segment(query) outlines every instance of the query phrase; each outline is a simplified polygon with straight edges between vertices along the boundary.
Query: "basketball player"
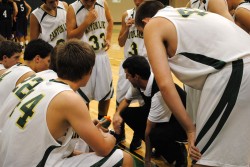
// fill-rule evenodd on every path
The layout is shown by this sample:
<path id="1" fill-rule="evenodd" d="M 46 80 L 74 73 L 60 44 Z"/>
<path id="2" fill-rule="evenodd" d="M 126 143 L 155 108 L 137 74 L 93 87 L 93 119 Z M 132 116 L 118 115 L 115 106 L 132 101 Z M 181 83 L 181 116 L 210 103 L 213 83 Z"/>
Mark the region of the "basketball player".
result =
<path id="1" fill-rule="evenodd" d="M 250 40 L 249 35 L 232 22 L 222 17 L 215 14 L 196 9 L 176 8 L 167 7 L 163 9 L 163 5 L 153 1 L 147 1 L 138 8 L 135 24 L 142 29 L 145 25 L 144 32 L 145 45 L 147 49 L 149 58 L 155 77 L 164 100 L 175 116 L 186 130 L 189 141 L 189 152 L 191 157 L 196 161 L 194 166 L 248 166 L 250 155 L 250 144 L 249 140 L 242 140 L 242 138 L 249 138 L 249 131 L 240 131 L 250 126 L 248 119 L 250 115 L 248 111 L 249 103 L 246 99 L 249 99 L 250 81 L 250 76 L 249 72 L 250 68 L 250 47 L 249 49 Z M 196 118 L 196 131 L 182 104 L 174 88 L 170 68 L 180 81 L 201 91 L 201 95 Z M 230 146 L 237 145 L 237 149 Z M 208 44 L 207 39 L 211 39 Z M 240 121 L 240 126 L 236 123 Z M 160 24 L 165 26 L 158 26 Z"/>
<path id="2" fill-rule="evenodd" d="M 23 46 L 28 44 L 27 32 L 27 28 L 29 16 L 32 9 L 28 3 L 27 4 L 26 0 L 15 0 L 15 4 L 16 3 L 18 8 L 18 12 L 16 18 L 16 33 L 15 35 L 18 41 L 22 47 L 23 48 L 25 47 Z"/>
<path id="3" fill-rule="evenodd" d="M 37 39 L 39 38 L 44 40 L 45 41 L 50 43 L 53 47 L 57 45 L 57 44 L 65 41 L 66 39 L 67 34 L 66 29 L 66 15 L 68 6 L 66 2 L 64 2 L 56 0 L 42 0 L 43 4 L 38 8 L 33 11 L 30 17 L 30 39 Z"/>
<path id="4" fill-rule="evenodd" d="M 18 43 L 11 41 L 6 41 L 8 40 L 0 42 L 0 65 L 1 67 L 0 76 L 5 70 L 2 69 L 7 69 L 18 63 L 21 55 L 22 50 L 20 45 Z"/>
<path id="5" fill-rule="evenodd" d="M 16 86 L 27 78 L 34 74 L 36 73 L 34 72 L 39 72 L 48 69 L 50 60 L 50 54 L 53 48 L 50 44 L 40 39 L 36 39 L 38 40 L 34 40 L 30 41 L 25 50 L 24 55 L 24 63 L 15 65 L 5 71 L 0 77 L 1 78 L 0 83 L 0 90 L 1 94 L 0 99 L 0 105 L 1 107 L 4 102 L 6 98 Z"/>
<path id="6" fill-rule="evenodd" d="M 118 42 L 120 47 L 124 47 L 124 60 L 120 63 L 119 76 L 117 85 L 116 100 L 117 106 L 119 106 L 119 103 L 124 99 L 127 92 L 130 86 L 130 82 L 126 79 L 126 73 L 125 75 L 124 70 L 122 67 L 123 62 L 129 57 L 135 55 L 141 55 L 145 57 L 147 57 L 146 49 L 144 43 L 143 36 L 143 32 L 142 32 L 138 30 L 137 29 L 134 24 L 134 20 L 136 13 L 137 7 L 145 0 L 134 0 L 134 3 L 135 7 L 126 11 L 122 16 L 121 27 L 120 34 L 119 32 Z M 130 150 L 136 150 L 140 148 L 141 146 L 141 140 L 139 136 L 135 134 L 134 135 L 132 141 L 130 145 Z M 124 124 L 122 124 L 121 138 L 125 139 L 125 133 Z"/>
<path id="7" fill-rule="evenodd" d="M 113 25 L 113 21 L 106 0 L 77 0 L 69 6 L 67 14 L 67 34 L 68 38 L 77 38 L 90 44 L 94 50 L 96 54 L 96 62 L 93 69 L 92 74 L 90 79 L 85 87 L 81 87 L 78 91 L 79 93 L 84 99 L 87 104 L 92 100 L 98 100 L 98 119 L 100 120 L 103 116 L 107 115 L 109 107 L 110 100 L 113 96 L 114 91 L 112 81 L 112 74 L 110 62 L 107 53 L 108 48 L 109 50 L 111 40 Z"/>
<path id="8" fill-rule="evenodd" d="M 18 11 L 16 3 L 12 1 L 8 0 L 0 0 L 0 33 L 3 37 L 9 40 L 13 39 L 12 38 L 12 29 L 13 19 L 17 18 L 16 17 L 17 11 Z"/>
<path id="9" fill-rule="evenodd" d="M 0 107 L 0 129 L 1 129 L 3 124 L 8 118 L 10 114 L 11 113 L 7 113 L 7 111 L 12 111 L 16 106 L 29 92 L 32 89 L 45 80 L 55 79 L 57 78 L 56 69 L 57 47 L 55 47 L 52 51 L 50 56 L 50 60 L 49 69 L 36 73 L 23 81 L 24 82 L 19 83 L 6 98 Z"/>
<path id="10" fill-rule="evenodd" d="M 129 167 L 133 166 L 133 161 L 130 155 L 118 149 L 114 149 L 115 143 L 115 138 L 110 134 L 100 131 L 99 126 L 95 126 L 91 120 L 87 107 L 82 99 L 75 91 L 81 86 L 85 86 L 91 74 L 91 70 L 95 62 L 95 54 L 90 46 L 86 43 L 75 41 L 70 41 L 59 47 L 58 54 L 61 58 L 57 60 L 57 67 L 58 79 L 43 82 L 38 85 L 22 99 L 20 104 L 14 109 L 9 118 L 5 123 L 3 127 L 0 139 L 1 146 L 0 150 L 1 154 L 0 161 L 0 166 L 78 166 L 104 166 L 102 167 L 119 166 Z M 72 133 L 73 128 L 88 145 L 92 148 L 94 152 L 75 155 L 73 148 L 70 150 L 74 143 L 71 143 Z M 13 145 L 12 139 L 18 139 L 19 142 Z M 66 132 L 65 139 L 60 139 Z M 63 143 L 57 142 L 59 138 Z M 18 150 L 23 150 L 21 155 Z M 28 149 L 25 143 L 29 143 Z"/>
<path id="11" fill-rule="evenodd" d="M 196 8 L 197 8 L 201 10 L 208 11 L 219 14 L 219 15 L 223 16 L 228 19 L 232 21 L 234 21 L 232 17 L 229 12 L 229 10 L 227 4 L 227 0 L 190 0 L 188 4 L 187 3 L 187 7 Z"/>

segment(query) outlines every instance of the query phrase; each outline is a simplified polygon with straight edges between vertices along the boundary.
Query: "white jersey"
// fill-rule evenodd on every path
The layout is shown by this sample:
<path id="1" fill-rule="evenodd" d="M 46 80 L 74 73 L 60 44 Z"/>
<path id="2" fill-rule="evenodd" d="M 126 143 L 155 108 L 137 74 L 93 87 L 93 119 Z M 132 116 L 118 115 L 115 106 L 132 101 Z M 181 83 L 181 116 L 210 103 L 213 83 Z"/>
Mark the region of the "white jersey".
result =
<path id="1" fill-rule="evenodd" d="M 66 11 L 64 7 L 63 2 L 59 1 L 57 9 L 56 16 L 53 16 L 49 14 L 41 8 L 39 7 L 32 12 L 37 19 L 39 23 L 41 28 L 41 32 L 39 36 L 39 38 L 40 38 L 52 45 L 53 47 L 57 45 L 58 43 L 63 42 L 65 41 L 67 37 L 66 26 Z"/>
<path id="2" fill-rule="evenodd" d="M 18 64 L 13 66 L 3 73 L 0 77 L 0 95 L 1 93 L 0 100 L 0 108 L 4 103 L 4 102 L 7 97 L 12 91 L 16 86 L 17 81 L 21 78 L 20 77 L 27 73 L 32 71 L 32 69 L 27 66 L 21 65 L 22 64 Z"/>
<path id="3" fill-rule="evenodd" d="M 250 132 L 247 128 L 250 126 L 249 119 L 250 115 L 249 110 L 250 105 L 247 99 L 250 99 L 250 72 L 250 47 L 249 49 L 250 39 L 249 35 L 235 24 L 222 16 L 196 9 L 176 8 L 166 7 L 158 12 L 155 17 L 159 17 L 168 19 L 174 24 L 177 34 L 177 47 L 175 55 L 169 58 L 169 64 L 171 69 L 178 79 L 184 83 L 197 89 L 201 90 L 200 99 L 196 117 L 196 145 L 201 152 L 202 158 L 196 163 L 208 166 L 233 167 L 248 167 L 250 160 L 250 140 L 242 140 L 242 138 L 250 138 Z"/>
<path id="4" fill-rule="evenodd" d="M 112 78 L 112 74 L 110 62 L 106 51 L 105 50 L 105 42 L 107 25 L 108 25 L 106 17 L 104 4 L 104 0 L 96 0 L 94 7 L 96 11 L 98 16 L 96 20 L 88 26 L 83 35 L 81 39 L 91 45 L 96 54 L 96 59 L 95 64 L 93 68 L 91 76 L 86 86 L 79 89 L 79 93 L 84 99 L 87 104 L 92 100 L 103 101 L 107 100 L 113 97 L 114 90 L 113 85 Z M 85 19 L 89 12 L 79 0 L 78 0 L 71 4 L 71 5 L 74 10 L 76 18 L 76 23 L 79 27 Z"/>
<path id="5" fill-rule="evenodd" d="M 10 113 L 23 98 L 28 94 L 30 90 L 35 88 L 37 85 L 43 81 L 57 78 L 57 74 L 52 70 L 47 70 L 39 72 L 28 78 L 24 81 L 16 86 L 14 90 L 11 92 L 10 93 L 4 102 L 2 106 L 0 106 L 0 130 L 2 127 L 3 123 L 7 120 Z"/>
<path id="6" fill-rule="evenodd" d="M 237 10 L 239 10 L 237 9 L 243 8 L 250 11 L 250 3 L 246 2 L 242 2 L 244 3 L 240 3 L 235 10 L 234 14 Z M 234 20 L 235 18 L 235 13 L 233 16 Z"/>
<path id="7" fill-rule="evenodd" d="M 147 58 L 147 54 L 144 42 L 143 36 L 143 32 L 139 31 L 133 23 L 129 29 L 129 33 L 127 38 L 126 41 L 124 48 L 124 55 L 125 59 L 133 55 L 138 55 L 143 56 Z M 125 22 L 130 18 L 135 19 L 136 11 L 136 10 L 134 7 L 133 9 L 127 10 L 127 17 L 125 18 Z"/>
<path id="8" fill-rule="evenodd" d="M 209 0 L 190 0 L 190 4 L 191 8 L 196 8 L 201 10 L 208 11 Z M 227 4 L 227 0 L 224 0 L 226 4 Z"/>
<path id="9" fill-rule="evenodd" d="M 200 90 L 194 89 L 193 88 L 186 85 L 185 86 L 185 90 L 187 94 L 186 109 L 189 114 L 189 116 L 192 118 L 194 125 L 196 121 L 196 112 L 199 104 L 200 94 L 201 93 Z M 208 8 L 209 4 L 209 0 L 190 0 L 191 8 L 195 8 L 206 11 L 210 10 Z M 227 5 L 227 0 L 224 0 L 225 2 Z M 227 7 L 228 9 L 228 7 L 226 4 Z"/>
<path id="10" fill-rule="evenodd" d="M 4 70 L 5 68 L 3 64 L 0 64 L 0 70 Z"/>
<path id="11" fill-rule="evenodd" d="M 192 12 L 187 10 L 186 8 L 176 8 L 166 7 L 158 12 L 154 17 L 164 17 L 169 20 L 175 25 L 177 32 L 178 39 L 178 44 L 176 52 L 176 55 L 169 59 L 169 63 L 174 74 L 185 84 L 197 89 L 201 89 L 208 75 L 217 71 L 227 64 L 232 62 L 238 59 L 243 58 L 250 53 L 250 47 L 246 47 L 250 42 L 249 36 L 246 36 L 246 33 L 236 25 L 230 21 L 221 16 L 212 13 L 208 13 L 198 9 L 193 9 Z M 189 40 L 193 38 L 194 34 L 200 38 L 197 45 Z M 214 25 L 210 24 L 215 20 L 219 20 Z M 189 67 L 193 66 L 194 70 L 190 71 Z M 182 75 L 183 71 L 188 74 L 184 76 Z M 195 56 L 198 60 L 191 60 Z M 224 28 L 226 24 L 228 28 Z M 225 34 L 229 35 L 225 38 Z M 214 37 L 212 41 L 210 37 Z M 210 31 L 214 29 L 217 31 Z M 187 27 L 192 27 L 190 29 Z M 241 42 L 239 45 L 239 40 Z M 208 43 L 207 41 L 211 41 Z M 184 62 L 186 63 L 179 63 Z"/>
<path id="12" fill-rule="evenodd" d="M 147 53 L 144 42 L 143 33 L 144 32 L 139 31 L 134 24 L 129 27 L 129 33 L 125 43 L 124 50 L 124 60 L 131 56 L 135 55 L 139 55 L 144 57 L 148 60 Z M 122 65 L 124 61 L 123 60 L 120 64 L 119 71 L 119 77 L 117 85 L 116 94 L 116 99 L 118 105 L 124 98 L 131 84 L 126 78 L 126 75 L 122 66 Z M 127 12 L 127 16 L 125 17 L 125 21 L 126 23 L 129 18 L 135 19 L 136 11 L 136 9 L 135 8 L 125 11 Z"/>
<path id="13" fill-rule="evenodd" d="M 236 10 L 240 8 L 242 8 L 246 9 L 250 11 L 250 3 L 245 2 L 243 3 L 242 3 L 239 5 L 238 6 L 236 9 Z"/>
<path id="14" fill-rule="evenodd" d="M 84 33 L 81 39 L 85 42 L 89 43 L 92 47 L 94 49 L 95 53 L 105 53 L 105 39 L 106 35 L 107 21 L 105 13 L 104 2 L 104 0 L 96 0 L 95 6 L 95 10 L 97 11 L 98 16 L 96 20 L 92 23 L 88 27 Z M 85 19 L 88 14 L 89 11 L 84 6 L 81 2 L 81 1 L 78 0 L 71 4 L 73 8 L 75 13 L 77 26 L 80 26 Z"/>
<path id="15" fill-rule="evenodd" d="M 36 87 L 36 91 L 34 91 L 27 95 L 15 109 L 11 114 L 8 120 L 4 124 L 1 135 L 0 140 L 1 145 L 0 150 L 0 166 L 37 166 L 42 159 L 45 155 L 46 150 L 52 147 L 60 147 L 61 145 L 54 139 L 49 130 L 46 122 L 46 116 L 48 107 L 52 99 L 56 96 L 63 91 L 73 91 L 69 86 L 65 84 L 52 81 L 43 82 Z M 71 135 L 67 136 L 63 145 L 66 145 L 68 141 L 71 138 L 72 132 Z M 63 156 L 68 156 L 66 155 L 60 155 Z"/>

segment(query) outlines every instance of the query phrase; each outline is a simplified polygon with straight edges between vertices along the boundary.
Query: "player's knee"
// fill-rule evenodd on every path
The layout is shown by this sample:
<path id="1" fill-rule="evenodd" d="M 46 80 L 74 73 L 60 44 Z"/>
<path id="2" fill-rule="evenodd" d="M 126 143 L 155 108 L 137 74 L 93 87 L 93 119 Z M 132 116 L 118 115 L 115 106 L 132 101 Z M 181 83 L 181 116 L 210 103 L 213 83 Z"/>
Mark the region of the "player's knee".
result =
<path id="1" fill-rule="evenodd" d="M 126 152 L 123 151 L 123 162 L 122 167 L 133 167 L 134 165 L 133 159 L 131 155 Z"/>

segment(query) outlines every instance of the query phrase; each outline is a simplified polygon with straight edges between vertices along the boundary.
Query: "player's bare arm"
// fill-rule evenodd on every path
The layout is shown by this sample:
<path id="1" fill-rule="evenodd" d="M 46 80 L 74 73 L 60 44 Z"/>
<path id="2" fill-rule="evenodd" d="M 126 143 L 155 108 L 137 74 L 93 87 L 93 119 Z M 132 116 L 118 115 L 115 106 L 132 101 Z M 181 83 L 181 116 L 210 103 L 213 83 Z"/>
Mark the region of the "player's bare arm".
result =
<path id="1" fill-rule="evenodd" d="M 47 120 L 49 128 L 55 138 L 57 138 L 62 135 L 65 130 L 66 126 L 71 126 L 76 132 L 90 147 L 94 151 L 100 156 L 107 156 L 114 147 L 115 143 L 115 138 L 111 135 L 106 133 L 103 135 L 102 131 L 97 128 L 93 123 L 90 117 L 89 112 L 86 105 L 79 95 L 72 91 L 64 91 L 55 97 L 51 103 L 49 111 L 46 118 L 52 118 L 49 120 Z M 60 117 L 59 122 L 54 121 L 53 117 Z M 61 131 L 57 131 L 57 128 L 61 129 Z M 54 110 L 54 113 L 50 112 Z M 64 102 L 67 101 L 67 103 Z"/>
<path id="2" fill-rule="evenodd" d="M 85 31 L 89 25 L 95 21 L 98 16 L 98 15 L 95 9 L 93 8 L 89 9 L 89 11 L 88 15 L 87 15 L 85 20 L 77 27 L 76 16 L 73 7 L 70 5 L 67 12 L 66 22 L 67 30 L 67 37 L 70 38 L 76 38 L 81 39 Z"/>
<path id="3" fill-rule="evenodd" d="M 27 20 L 30 14 L 32 9 L 30 5 L 25 1 L 24 2 L 24 3 L 27 9 L 27 10 L 26 16 Z"/>
<path id="4" fill-rule="evenodd" d="M 125 45 L 129 32 L 129 27 L 131 26 L 127 26 L 125 19 L 128 15 L 126 11 L 125 13 L 123 13 L 122 17 L 121 28 L 118 38 L 118 43 L 120 47 L 123 47 Z"/>
<path id="5" fill-rule="evenodd" d="M 144 33 L 144 37 L 145 45 L 147 49 L 149 60 L 152 67 L 153 72 L 154 72 L 157 83 L 162 94 L 164 100 L 174 115 L 186 131 L 188 137 L 189 147 L 192 151 L 190 155 L 192 158 L 197 159 L 197 153 L 200 157 L 200 154 L 194 145 L 195 141 L 195 127 L 192 122 L 186 111 L 176 90 L 173 80 L 168 62 L 168 57 L 174 56 L 176 49 L 177 43 L 177 39 L 176 30 L 174 26 L 171 22 L 166 19 L 162 18 L 155 18 L 150 20 L 148 24 L 145 26 Z M 163 23 L 166 26 L 158 26 Z M 156 47 L 151 46 L 158 46 Z"/>
<path id="6" fill-rule="evenodd" d="M 235 15 L 235 23 L 243 29 L 248 33 L 250 33 L 250 22 L 249 17 L 250 19 L 250 12 L 246 9 L 244 8 L 240 8 L 236 10 Z"/>
<path id="7" fill-rule="evenodd" d="M 37 19 L 34 14 L 31 14 L 30 17 L 30 40 L 37 39 L 38 39 L 39 35 L 41 32 L 41 28 L 39 23 Z"/>
<path id="8" fill-rule="evenodd" d="M 208 4 L 208 11 L 219 14 L 220 15 L 228 19 L 233 22 L 234 22 L 234 20 L 230 14 L 228 8 L 227 4 L 226 4 L 225 0 L 210 0 Z"/>
<path id="9" fill-rule="evenodd" d="M 113 19 L 111 15 L 110 11 L 108 7 L 108 5 L 106 1 L 104 1 L 105 14 L 107 21 L 108 24 L 107 29 L 106 40 L 105 38 L 106 42 L 106 49 L 104 50 L 108 50 L 109 49 L 111 44 L 111 40 L 113 28 Z"/>
<path id="10" fill-rule="evenodd" d="M 151 156 L 152 148 L 149 136 L 151 132 L 151 130 L 155 127 L 155 123 L 151 122 L 152 121 L 147 120 L 147 122 L 145 134 L 145 142 L 146 146 L 145 157 L 145 167 L 150 167 L 151 163 Z"/>

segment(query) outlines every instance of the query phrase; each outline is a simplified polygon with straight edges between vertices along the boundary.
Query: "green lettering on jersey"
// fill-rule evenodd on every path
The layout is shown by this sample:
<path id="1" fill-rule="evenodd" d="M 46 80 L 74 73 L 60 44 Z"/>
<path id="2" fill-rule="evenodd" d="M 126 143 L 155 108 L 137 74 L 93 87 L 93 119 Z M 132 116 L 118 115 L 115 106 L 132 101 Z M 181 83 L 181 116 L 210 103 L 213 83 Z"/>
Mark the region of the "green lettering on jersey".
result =
<path id="1" fill-rule="evenodd" d="M 20 87 L 16 87 L 13 91 L 13 92 L 20 100 L 24 98 L 28 93 L 28 92 L 36 86 L 41 82 L 43 81 L 43 79 L 39 77 L 32 79 L 28 82 Z"/>
<path id="2" fill-rule="evenodd" d="M 203 16 L 209 13 L 199 10 L 193 10 L 181 8 L 182 9 L 177 9 L 178 12 L 182 17 L 187 18 L 193 14 L 196 14 L 200 16 Z"/>
<path id="3" fill-rule="evenodd" d="M 101 33 L 99 37 L 99 39 L 97 36 L 93 35 L 89 37 L 89 41 L 92 41 L 94 45 L 92 45 L 92 48 L 95 50 L 99 50 L 100 48 L 100 44 L 102 48 L 105 48 L 105 34 L 103 33 Z"/>
<path id="4" fill-rule="evenodd" d="M 8 71 L 10 72 L 5 73 L 0 76 L 0 83 L 2 81 L 4 77 L 10 73 L 12 71 Z"/>
<path id="5" fill-rule="evenodd" d="M 41 99 L 45 96 L 41 94 L 33 98 L 27 102 L 23 104 L 20 108 L 20 110 L 24 113 L 23 116 L 20 116 L 16 123 L 19 127 L 24 128 L 27 122 L 27 119 L 32 117 L 35 111 L 34 110 L 34 109 L 36 106 L 41 100 Z"/>
<path id="6" fill-rule="evenodd" d="M 136 43 L 134 42 L 129 46 L 131 47 L 131 51 L 128 52 L 129 54 L 133 56 L 134 55 L 138 55 L 138 48 Z"/>

